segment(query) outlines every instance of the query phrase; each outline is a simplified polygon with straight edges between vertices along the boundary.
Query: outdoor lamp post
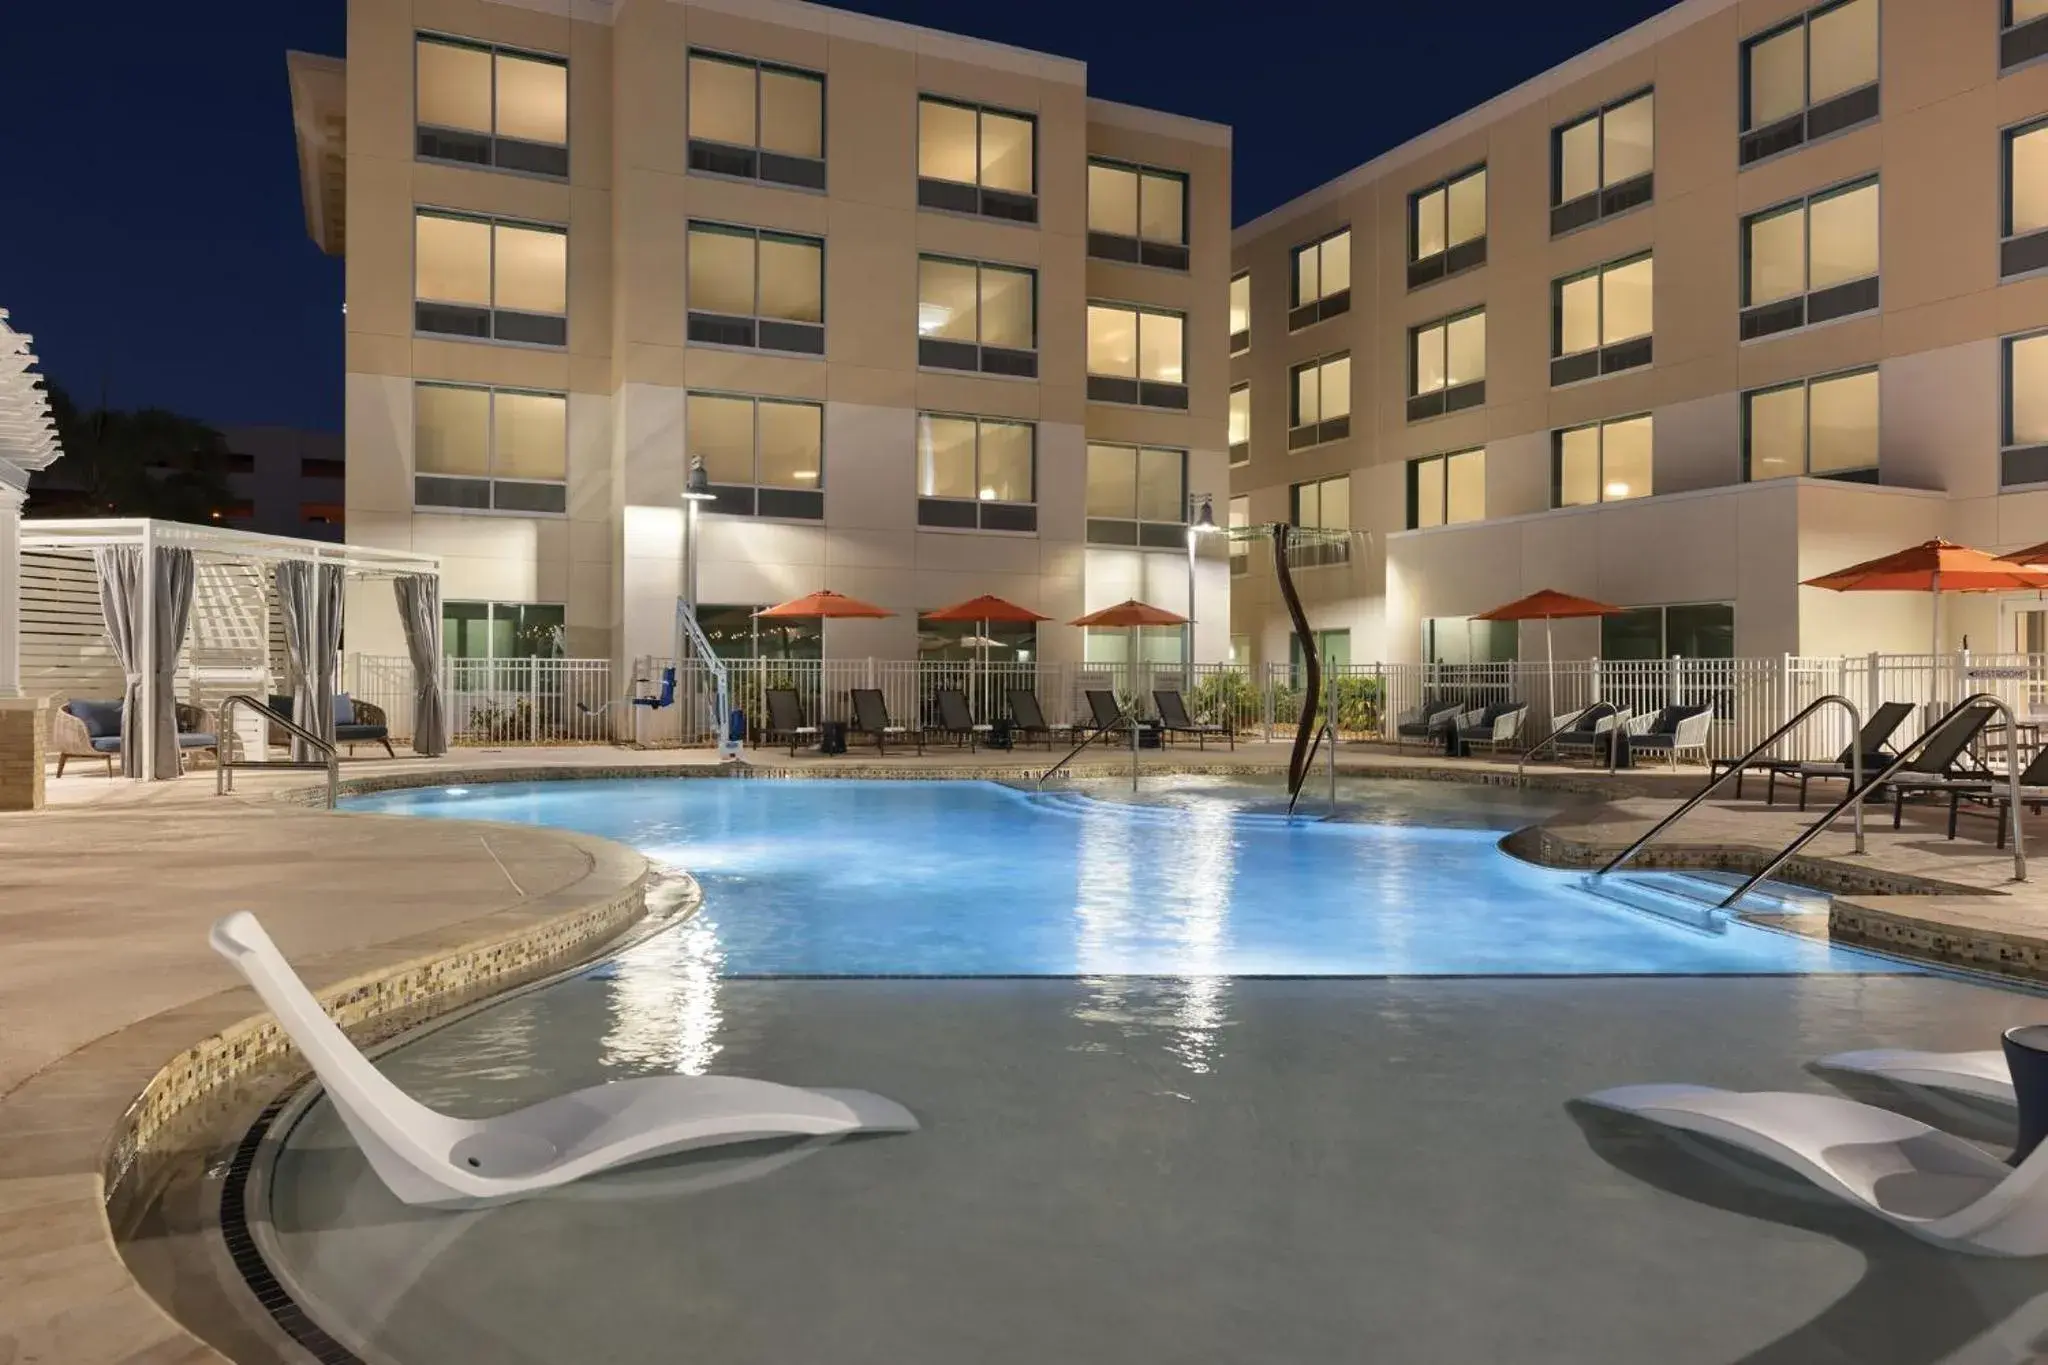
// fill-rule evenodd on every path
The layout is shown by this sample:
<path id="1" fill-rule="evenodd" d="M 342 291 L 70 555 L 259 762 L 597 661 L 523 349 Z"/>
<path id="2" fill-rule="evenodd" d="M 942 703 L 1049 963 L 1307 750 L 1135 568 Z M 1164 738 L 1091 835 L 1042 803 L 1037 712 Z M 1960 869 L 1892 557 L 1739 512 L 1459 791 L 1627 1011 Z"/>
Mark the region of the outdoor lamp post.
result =
<path id="1" fill-rule="evenodd" d="M 684 535 L 684 557 L 681 595 L 693 615 L 697 605 L 696 582 L 696 523 L 700 504 L 715 501 L 702 455 L 691 457 L 685 489 L 681 496 L 685 504 Z"/>
<path id="2" fill-rule="evenodd" d="M 1193 682 L 1197 543 L 1200 537 L 1220 531 L 1214 520 L 1211 494 L 1189 495 L 1190 513 L 1187 531 L 1187 623 L 1184 628 L 1183 682 L 1185 687 L 1192 688 Z"/>

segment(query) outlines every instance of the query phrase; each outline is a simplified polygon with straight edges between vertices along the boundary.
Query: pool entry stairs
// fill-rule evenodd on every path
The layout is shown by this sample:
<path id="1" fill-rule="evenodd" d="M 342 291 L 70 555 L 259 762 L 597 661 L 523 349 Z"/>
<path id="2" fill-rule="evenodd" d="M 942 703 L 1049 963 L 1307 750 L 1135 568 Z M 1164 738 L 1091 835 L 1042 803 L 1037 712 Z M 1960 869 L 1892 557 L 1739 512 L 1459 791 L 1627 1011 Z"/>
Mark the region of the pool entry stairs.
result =
<path id="1" fill-rule="evenodd" d="M 1725 874 L 1647 871 L 1603 876 L 1590 874 L 1580 880 L 1581 890 L 1604 901 L 1701 933 L 1722 934 L 1736 914 L 1772 916 L 1825 913 L 1829 899 L 1821 893 L 1783 883 L 1769 883 L 1745 893 L 1739 912 L 1721 906 L 1739 879 Z"/>

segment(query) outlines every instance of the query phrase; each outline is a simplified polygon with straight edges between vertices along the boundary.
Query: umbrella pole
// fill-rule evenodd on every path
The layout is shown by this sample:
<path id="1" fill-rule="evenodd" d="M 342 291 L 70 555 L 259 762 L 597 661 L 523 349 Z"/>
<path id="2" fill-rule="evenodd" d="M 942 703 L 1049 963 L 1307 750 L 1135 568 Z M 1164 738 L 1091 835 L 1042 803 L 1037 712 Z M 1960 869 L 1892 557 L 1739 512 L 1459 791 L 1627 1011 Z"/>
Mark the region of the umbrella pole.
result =
<path id="1" fill-rule="evenodd" d="M 1548 723 L 1553 730 L 1556 725 L 1554 658 L 1551 617 L 1545 616 L 1546 658 L 1546 675 L 1548 702 L 1550 714 Z"/>
<path id="2" fill-rule="evenodd" d="M 1932 630 L 1930 655 L 1931 683 L 1930 700 L 1933 704 L 1933 711 L 1930 715 L 1929 720 L 1943 708 L 1940 696 L 1941 640 L 1940 624 L 1941 602 L 1940 573 L 1938 569 L 1931 575 L 1932 597 Z"/>

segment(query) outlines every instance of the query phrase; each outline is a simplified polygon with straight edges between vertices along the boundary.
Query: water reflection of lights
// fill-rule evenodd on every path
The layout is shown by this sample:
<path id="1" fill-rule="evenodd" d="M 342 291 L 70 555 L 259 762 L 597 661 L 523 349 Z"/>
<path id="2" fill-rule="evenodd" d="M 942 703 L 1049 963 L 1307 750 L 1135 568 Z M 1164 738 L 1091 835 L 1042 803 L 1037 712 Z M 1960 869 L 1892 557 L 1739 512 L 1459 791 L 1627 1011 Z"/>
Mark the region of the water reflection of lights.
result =
<path id="1" fill-rule="evenodd" d="M 719 1051 L 718 1034 L 723 1018 L 719 1006 L 720 975 L 725 961 L 714 926 L 700 916 L 619 957 L 607 982 L 612 1023 L 604 1039 L 605 1063 L 640 1071 L 667 1070 L 686 1075 L 705 1075 Z"/>

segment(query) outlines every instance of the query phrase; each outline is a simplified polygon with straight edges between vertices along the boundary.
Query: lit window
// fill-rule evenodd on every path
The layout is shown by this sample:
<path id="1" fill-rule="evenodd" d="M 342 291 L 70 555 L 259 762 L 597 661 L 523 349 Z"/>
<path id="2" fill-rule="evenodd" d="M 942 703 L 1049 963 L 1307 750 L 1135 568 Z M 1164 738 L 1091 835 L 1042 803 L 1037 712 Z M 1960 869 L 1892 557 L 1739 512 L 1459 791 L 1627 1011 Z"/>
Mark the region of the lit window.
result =
<path id="1" fill-rule="evenodd" d="M 1240 273 L 1231 279 L 1229 289 L 1229 311 L 1230 351 L 1233 356 L 1247 352 L 1250 346 L 1251 307 L 1249 273 Z"/>
<path id="2" fill-rule="evenodd" d="M 1746 42 L 1742 49 L 1743 115 L 1738 161 L 1744 165 L 1876 118 L 1879 112 L 1879 0 L 1842 0 L 1810 11 Z"/>
<path id="3" fill-rule="evenodd" d="M 1351 269 L 1349 228 L 1344 228 L 1291 252 L 1291 303 L 1287 326 L 1290 332 L 1347 312 L 1350 305 Z"/>
<path id="4" fill-rule="evenodd" d="M 1409 195 L 1409 248 L 1408 285 L 1411 289 L 1483 264 L 1486 259 L 1487 215 L 1485 166 L 1477 167 Z"/>
<path id="5" fill-rule="evenodd" d="M 1879 186 L 1874 178 L 1770 209 L 1744 220 L 1744 289 L 1739 335 L 1747 340 L 1875 309 L 1879 304 Z"/>
<path id="6" fill-rule="evenodd" d="M 2048 267 L 2048 122 L 2038 122 L 2008 132 L 2003 136 L 2005 193 L 2001 251 L 2001 275 L 2009 277 Z"/>
<path id="7" fill-rule="evenodd" d="M 1093 257 L 1180 270 L 1188 269 L 1187 203 L 1188 177 L 1183 173 L 1093 159 L 1088 163 L 1088 254 Z"/>
<path id="8" fill-rule="evenodd" d="M 825 188 L 824 133 L 824 77 L 814 73 L 740 58 L 692 50 L 688 60 L 689 168 L 695 171 L 815 189 Z"/>
<path id="9" fill-rule="evenodd" d="M 1483 520 L 1485 513 L 1485 469 L 1483 448 L 1410 461 L 1408 465 L 1409 527 L 1413 529 Z"/>
<path id="10" fill-rule="evenodd" d="M 692 459 L 702 459 L 715 499 L 706 510 L 722 514 L 812 520 L 823 518 L 822 469 L 823 407 L 816 403 L 692 391 L 686 397 L 685 445 Z"/>
<path id="11" fill-rule="evenodd" d="M 1182 409 L 1189 405 L 1185 373 L 1185 314 L 1123 305 L 1090 302 L 1087 307 L 1087 395 L 1090 400 Z"/>
<path id="12" fill-rule="evenodd" d="M 920 365 L 1023 377 L 1037 376 L 1035 301 L 1036 272 L 1027 269 L 933 256 L 919 257 L 918 331 Z"/>
<path id="13" fill-rule="evenodd" d="M 1246 533 L 1250 527 L 1249 497 L 1233 496 L 1228 501 L 1227 526 L 1229 532 L 1229 571 L 1232 576 L 1244 575 L 1249 569 L 1250 538 Z M 1233 647 L 1237 661 L 1248 661 L 1248 650 L 1238 653 Z"/>
<path id="14" fill-rule="evenodd" d="M 1348 437 L 1351 396 L 1351 358 L 1346 352 L 1296 365 L 1290 372 L 1289 451 L 1295 451 Z"/>
<path id="15" fill-rule="evenodd" d="M 923 96 L 919 102 L 918 201 L 920 206 L 1030 223 L 1037 222 L 1035 159 L 1036 120 L 1031 116 Z"/>
<path id="16" fill-rule="evenodd" d="M 1409 396 L 1406 415 L 1411 422 L 1480 405 L 1485 402 L 1485 311 L 1480 309 L 1411 329 L 1409 343 Z"/>
<path id="17" fill-rule="evenodd" d="M 1031 423 L 921 412 L 917 418 L 918 518 L 920 526 L 984 530 L 1035 531 L 1035 427 Z"/>
<path id="18" fill-rule="evenodd" d="M 687 334 L 689 341 L 818 355 L 825 353 L 823 240 L 748 227 L 693 221 L 688 224 L 688 307 Z"/>
<path id="19" fill-rule="evenodd" d="M 416 38 L 416 154 L 420 157 L 567 178 L 568 63 L 563 59 L 444 37 L 421 35 Z"/>
<path id="20" fill-rule="evenodd" d="M 1648 254 L 1612 264 L 1554 283 L 1551 384 L 1563 385 L 1652 363 L 1653 263 Z"/>
<path id="21" fill-rule="evenodd" d="M 2048 333 L 2007 339 L 2004 345 L 2004 373 L 2001 473 L 2001 487 L 2048 484 Z"/>
<path id="22" fill-rule="evenodd" d="M 1087 542 L 1097 544 L 1170 549 L 1184 549 L 1187 538 L 1186 451 L 1090 442 L 1087 448 Z"/>
<path id="23" fill-rule="evenodd" d="M 1743 395 L 1743 445 L 1745 477 L 1752 481 L 1806 475 L 1875 482 L 1879 456 L 1879 376 L 1875 368 L 1752 391 Z"/>
<path id="24" fill-rule="evenodd" d="M 416 507 L 470 511 L 559 515 L 566 512 L 566 396 L 559 394 L 422 382 L 414 388 L 414 495 Z"/>
<path id="25" fill-rule="evenodd" d="M 558 347 L 566 344 L 566 231 L 560 228 L 424 210 L 416 211 L 415 254 L 415 325 L 418 332 Z"/>
<path id="26" fill-rule="evenodd" d="M 443 601 L 444 651 L 450 660 L 528 659 L 561 657 L 566 612 L 560 604 L 539 604 Z M 458 667 L 455 674 L 457 690 L 464 690 L 466 673 Z M 478 686 L 488 687 L 491 673 L 478 674 Z"/>
<path id="27" fill-rule="evenodd" d="M 1552 235 L 1560 234 L 1651 201 L 1654 189 L 1654 93 L 1645 90 L 1556 129 L 1552 138 Z"/>
<path id="28" fill-rule="evenodd" d="M 1250 459 L 1251 407 L 1250 386 L 1248 382 L 1234 386 L 1229 392 L 1228 411 L 1228 434 L 1229 463 L 1233 466 L 1247 464 Z"/>
<path id="29" fill-rule="evenodd" d="M 1303 568 L 1348 563 L 1350 556 L 1349 531 L 1351 527 L 1350 480 L 1348 474 L 1294 485 L 1290 487 L 1291 521 L 1294 526 L 1309 532 L 1324 532 L 1301 537 L 1298 542 L 1290 545 L 1287 558 L 1290 567 Z"/>
<path id="30" fill-rule="evenodd" d="M 1610 420 L 1554 433 L 1553 504 L 1557 508 L 1647 497 L 1652 491 L 1652 417 L 1642 416 Z"/>

